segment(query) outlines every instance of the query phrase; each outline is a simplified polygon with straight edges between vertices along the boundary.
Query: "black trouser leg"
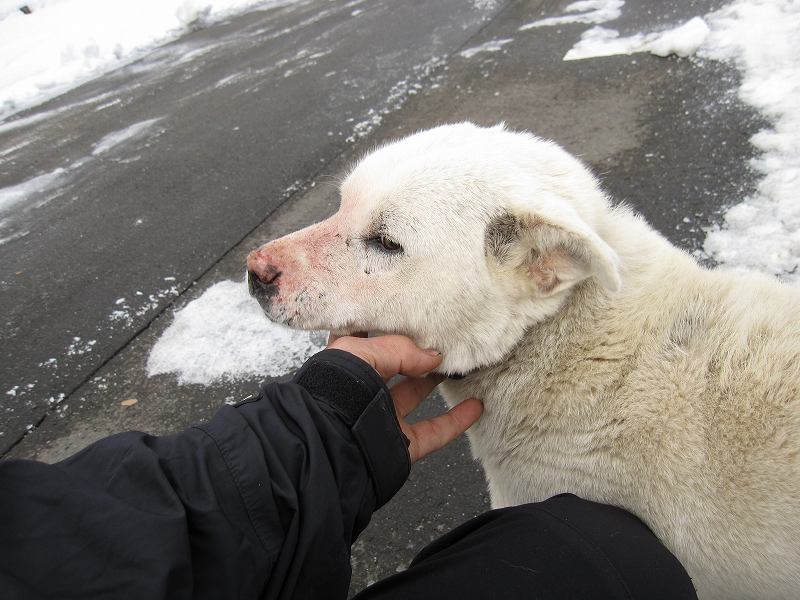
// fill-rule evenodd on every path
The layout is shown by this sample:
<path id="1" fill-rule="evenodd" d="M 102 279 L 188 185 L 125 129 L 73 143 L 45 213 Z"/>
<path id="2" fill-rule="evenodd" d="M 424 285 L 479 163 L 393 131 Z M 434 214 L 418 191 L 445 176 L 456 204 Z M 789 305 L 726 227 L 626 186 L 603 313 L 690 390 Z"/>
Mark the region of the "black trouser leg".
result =
<path id="1" fill-rule="evenodd" d="M 479 598 L 559 600 L 588 599 L 594 600 L 613 599 L 672 600 L 696 599 L 694 588 L 684 568 L 639 519 L 621 509 L 587 501 L 571 495 L 561 495 L 543 502 L 487 512 L 469 521 L 423 549 L 406 571 L 380 581 L 356 596 L 357 600 L 380 599 L 422 600 L 427 598 L 464 600 Z"/>

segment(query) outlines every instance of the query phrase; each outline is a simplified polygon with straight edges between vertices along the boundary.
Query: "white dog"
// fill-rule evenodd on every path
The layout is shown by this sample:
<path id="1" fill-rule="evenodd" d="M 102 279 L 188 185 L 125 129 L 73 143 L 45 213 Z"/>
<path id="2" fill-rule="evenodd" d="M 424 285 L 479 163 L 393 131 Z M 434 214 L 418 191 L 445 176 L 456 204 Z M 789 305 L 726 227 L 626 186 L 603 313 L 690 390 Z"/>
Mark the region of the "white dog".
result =
<path id="1" fill-rule="evenodd" d="M 625 508 L 641 518 L 685 565 L 702 599 L 800 598 L 800 291 L 766 277 L 704 270 L 625 207 L 612 207 L 588 169 L 553 143 L 523 133 L 459 123 L 422 132 L 385 146 L 364 158 L 341 185 L 341 209 L 331 218 L 254 250 L 248 259 L 252 291 L 272 320 L 298 328 L 401 333 L 443 352 L 442 372 L 466 376 L 442 385 L 448 403 L 472 396 L 484 400 L 485 414 L 469 433 L 473 452 L 484 466 L 494 507 L 541 500 L 562 492 Z"/>

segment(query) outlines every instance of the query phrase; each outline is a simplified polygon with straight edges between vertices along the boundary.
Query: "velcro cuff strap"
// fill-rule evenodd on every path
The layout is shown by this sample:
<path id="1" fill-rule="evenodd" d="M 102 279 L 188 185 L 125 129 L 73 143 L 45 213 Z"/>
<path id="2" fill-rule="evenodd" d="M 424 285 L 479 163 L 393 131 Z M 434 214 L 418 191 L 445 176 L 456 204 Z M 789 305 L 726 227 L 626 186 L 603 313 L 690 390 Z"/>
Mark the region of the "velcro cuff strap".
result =
<path id="1" fill-rule="evenodd" d="M 364 411 L 352 429 L 353 434 L 358 442 L 372 475 L 376 494 L 376 508 L 382 507 L 404 484 L 410 472 L 409 441 L 400 428 L 391 399 L 385 387 L 378 394 Z"/>
<path id="2" fill-rule="evenodd" d="M 376 494 L 377 508 L 383 505 L 396 493 L 406 480 L 410 471 L 409 441 L 401 430 L 388 389 L 376 371 L 367 363 L 350 353 L 336 349 L 327 349 L 315 355 L 304 364 L 294 377 L 294 381 L 318 399 L 333 407 L 350 428 L 361 450 L 371 475 Z"/>

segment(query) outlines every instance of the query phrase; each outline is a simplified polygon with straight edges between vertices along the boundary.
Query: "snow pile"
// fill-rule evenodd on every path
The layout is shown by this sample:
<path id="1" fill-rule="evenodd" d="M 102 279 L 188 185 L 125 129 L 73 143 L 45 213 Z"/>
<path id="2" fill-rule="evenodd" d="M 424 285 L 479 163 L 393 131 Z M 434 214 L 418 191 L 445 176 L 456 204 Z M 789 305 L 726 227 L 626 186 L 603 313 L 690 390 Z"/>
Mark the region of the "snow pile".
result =
<path id="1" fill-rule="evenodd" d="M 757 133 L 750 141 L 763 153 L 753 161 L 753 166 L 764 175 L 755 195 L 729 210 L 725 217 L 723 226 L 708 232 L 704 249 L 719 262 L 773 273 L 795 282 L 800 281 L 800 3 L 795 0 L 739 0 L 707 17 L 712 31 L 700 54 L 706 58 L 734 60 L 744 75 L 738 95 L 742 100 L 756 108 L 772 121 L 774 127 Z"/>
<path id="2" fill-rule="evenodd" d="M 534 28 L 570 24 L 597 24 L 617 19 L 621 14 L 621 9 L 624 5 L 624 0 L 580 0 L 570 4 L 564 9 L 567 14 L 561 16 L 542 19 L 522 25 L 518 30 L 523 31 Z"/>
<path id="3" fill-rule="evenodd" d="M 695 53 L 705 41 L 710 32 L 708 25 L 702 17 L 694 17 L 684 24 L 671 30 L 655 34 L 653 39 L 648 42 L 647 50 L 656 55 L 664 57 L 672 54 L 682 57 L 688 57 Z"/>
<path id="4" fill-rule="evenodd" d="M 224 281 L 214 285 L 176 314 L 174 321 L 162 335 L 151 351 L 147 365 L 148 375 L 175 373 L 180 383 L 209 384 L 215 381 L 278 376 L 291 371 L 324 346 L 325 333 L 291 330 L 268 321 L 256 301 L 249 296 L 245 282 Z"/>
<path id="5" fill-rule="evenodd" d="M 726 214 L 722 225 L 707 232 L 704 251 L 719 263 L 767 272 L 792 281 L 800 281 L 800 100 L 800 3 L 796 0 L 736 0 L 726 7 L 703 18 L 696 17 L 680 27 L 664 32 L 642 33 L 620 38 L 617 31 L 597 26 L 585 32 L 578 43 L 564 56 L 565 61 L 639 52 L 650 52 L 662 56 L 673 54 L 689 56 L 695 53 L 704 58 L 735 61 L 744 76 L 739 93 L 741 99 L 757 109 L 773 123 L 772 128 L 760 132 L 750 140 L 761 153 L 753 162 L 753 167 L 763 175 L 755 195 L 732 207 Z M 540 20 L 525 27 L 561 24 L 566 16 Z M 595 19 L 578 22 L 600 22 Z"/>
<path id="6" fill-rule="evenodd" d="M 0 119 L 60 94 L 120 65 L 138 58 L 148 49 L 176 38 L 188 30 L 254 6 L 285 4 L 291 0 L 113 0 L 0 0 Z M 18 8 L 26 4 L 32 11 L 25 15 Z"/>
<path id="7" fill-rule="evenodd" d="M 683 25 L 666 31 L 635 35 L 621 38 L 618 31 L 598 26 L 592 28 L 583 33 L 579 42 L 564 55 L 564 60 L 575 60 L 641 52 L 648 52 L 664 57 L 674 54 L 681 57 L 687 57 L 695 53 L 704 42 L 711 31 L 702 17 L 694 17 Z"/>

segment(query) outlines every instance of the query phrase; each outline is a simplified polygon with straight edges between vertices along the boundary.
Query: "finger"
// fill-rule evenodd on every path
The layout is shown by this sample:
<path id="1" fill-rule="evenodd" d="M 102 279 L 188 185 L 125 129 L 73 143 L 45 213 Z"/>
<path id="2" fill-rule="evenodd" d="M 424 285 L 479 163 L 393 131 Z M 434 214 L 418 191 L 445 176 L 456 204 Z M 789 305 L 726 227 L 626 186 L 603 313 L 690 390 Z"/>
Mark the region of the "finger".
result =
<path id="1" fill-rule="evenodd" d="M 365 338 L 369 337 L 367 332 L 356 332 L 349 334 L 345 334 L 339 335 L 330 330 L 327 345 L 330 346 L 334 342 L 339 339 L 348 335 L 354 337 Z"/>
<path id="2" fill-rule="evenodd" d="M 447 412 L 432 419 L 413 424 L 406 424 L 405 431 L 411 442 L 409 449 L 412 463 L 437 450 L 442 448 L 464 432 L 477 421 L 483 411 L 483 404 L 478 400 L 473 398 L 465 400 Z"/>
<path id="3" fill-rule="evenodd" d="M 375 368 L 386 380 L 398 374 L 416 378 L 427 374 L 441 364 L 442 358 L 441 353 L 435 350 L 422 350 L 408 337 L 397 335 L 388 335 L 376 338 L 372 338 L 375 342 Z"/>
<path id="4" fill-rule="evenodd" d="M 432 374 L 422 378 L 407 378 L 394 385 L 391 389 L 391 395 L 398 413 L 402 417 L 406 416 L 418 407 L 421 402 L 432 392 L 435 387 L 445 379 L 444 375 L 436 374 Z"/>

